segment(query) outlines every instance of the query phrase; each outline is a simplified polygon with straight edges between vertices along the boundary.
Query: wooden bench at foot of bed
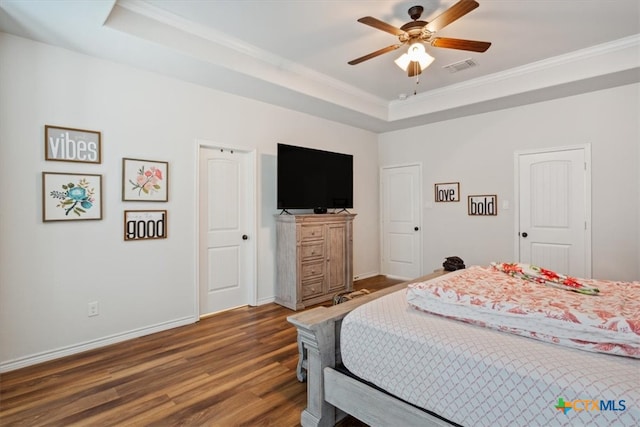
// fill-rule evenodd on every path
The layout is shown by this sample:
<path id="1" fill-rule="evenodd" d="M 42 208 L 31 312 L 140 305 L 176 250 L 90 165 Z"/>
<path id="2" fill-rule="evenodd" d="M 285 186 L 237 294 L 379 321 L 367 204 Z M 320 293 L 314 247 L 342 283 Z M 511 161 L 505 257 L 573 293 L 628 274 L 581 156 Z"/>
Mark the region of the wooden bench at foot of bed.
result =
<path id="1" fill-rule="evenodd" d="M 410 283 L 429 280 L 447 273 L 439 270 L 433 273 L 411 281 L 401 283 L 385 289 L 330 307 L 317 307 L 288 317 L 287 320 L 296 327 L 300 357 L 298 364 L 297 375 L 300 381 L 307 381 L 307 406 L 300 417 L 302 427 L 319 426 L 333 426 L 348 413 L 367 423 L 375 425 L 415 425 L 418 420 L 422 426 L 438 426 L 449 425 L 441 420 L 402 401 L 386 394 L 333 369 L 342 362 L 340 350 L 340 330 L 343 318 L 352 310 L 370 301 L 405 288 Z"/>

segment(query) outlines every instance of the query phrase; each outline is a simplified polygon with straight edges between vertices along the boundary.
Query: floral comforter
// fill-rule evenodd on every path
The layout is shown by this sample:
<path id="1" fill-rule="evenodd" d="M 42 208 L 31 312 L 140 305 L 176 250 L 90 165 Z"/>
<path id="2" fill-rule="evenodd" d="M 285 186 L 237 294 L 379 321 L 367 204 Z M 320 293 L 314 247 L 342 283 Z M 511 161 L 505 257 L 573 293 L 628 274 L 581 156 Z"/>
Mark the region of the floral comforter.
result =
<path id="1" fill-rule="evenodd" d="M 459 270 L 429 281 L 410 284 L 407 289 L 407 300 L 410 306 L 416 309 L 466 322 L 544 341 L 589 351 L 640 358 L 640 282 L 620 282 L 586 279 L 577 279 L 582 286 L 599 290 L 596 295 L 572 292 L 508 274 L 493 267 L 473 266 L 465 270 Z"/>

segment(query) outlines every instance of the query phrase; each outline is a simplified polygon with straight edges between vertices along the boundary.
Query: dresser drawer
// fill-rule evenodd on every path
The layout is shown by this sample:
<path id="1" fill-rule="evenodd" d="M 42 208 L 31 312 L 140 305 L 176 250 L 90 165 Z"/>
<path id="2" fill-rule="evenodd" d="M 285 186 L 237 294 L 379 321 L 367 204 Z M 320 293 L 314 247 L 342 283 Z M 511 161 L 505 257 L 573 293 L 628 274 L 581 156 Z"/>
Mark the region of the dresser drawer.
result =
<path id="1" fill-rule="evenodd" d="M 306 299 L 312 297 L 320 295 L 323 293 L 323 280 L 321 277 L 320 279 L 308 280 L 302 282 L 302 299 Z"/>
<path id="2" fill-rule="evenodd" d="M 303 241 L 306 240 L 318 239 L 323 238 L 324 234 L 324 225 L 301 225 L 301 238 Z"/>
<path id="3" fill-rule="evenodd" d="M 302 244 L 301 249 L 301 257 L 303 262 L 306 260 L 316 258 L 322 258 L 324 255 L 324 242 L 318 242 L 316 243 L 310 243 Z"/>
<path id="4" fill-rule="evenodd" d="M 324 260 L 318 261 L 320 262 L 306 263 L 302 264 L 301 270 L 301 280 L 305 282 L 305 279 L 324 275 Z"/>

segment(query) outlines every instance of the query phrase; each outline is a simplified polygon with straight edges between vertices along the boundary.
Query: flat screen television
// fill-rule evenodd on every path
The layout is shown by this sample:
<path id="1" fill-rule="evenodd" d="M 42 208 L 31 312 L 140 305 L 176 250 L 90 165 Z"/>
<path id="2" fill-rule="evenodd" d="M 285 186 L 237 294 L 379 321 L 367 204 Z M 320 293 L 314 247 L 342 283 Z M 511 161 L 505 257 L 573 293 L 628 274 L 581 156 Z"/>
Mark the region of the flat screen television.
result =
<path id="1" fill-rule="evenodd" d="M 353 155 L 344 154 L 284 144 L 277 144 L 277 209 L 312 209 L 321 211 L 325 209 L 342 209 L 353 208 Z"/>

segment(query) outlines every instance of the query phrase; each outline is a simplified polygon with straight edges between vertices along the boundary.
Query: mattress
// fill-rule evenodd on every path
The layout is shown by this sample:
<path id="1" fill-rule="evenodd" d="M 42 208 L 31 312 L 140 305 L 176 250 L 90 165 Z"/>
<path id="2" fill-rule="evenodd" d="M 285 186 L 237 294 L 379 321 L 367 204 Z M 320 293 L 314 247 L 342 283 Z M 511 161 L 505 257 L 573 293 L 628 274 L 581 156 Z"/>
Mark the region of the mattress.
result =
<path id="1" fill-rule="evenodd" d="M 636 359 L 582 351 L 505 333 L 419 311 L 408 307 L 405 289 L 367 303 L 348 314 L 343 321 L 341 331 L 341 354 L 344 365 L 355 375 L 414 405 L 436 413 L 453 422 L 466 426 L 576 426 L 587 425 L 640 426 L 640 363 Z"/>
<path id="2" fill-rule="evenodd" d="M 588 289 L 598 289 L 597 295 L 587 295 L 512 276 L 491 267 L 472 266 L 468 269 L 445 275 L 434 280 L 409 284 L 407 292 L 408 304 L 414 308 L 491 328 L 561 345 L 578 348 L 584 350 L 640 358 L 640 282 L 619 282 L 589 279 L 577 279 Z"/>

